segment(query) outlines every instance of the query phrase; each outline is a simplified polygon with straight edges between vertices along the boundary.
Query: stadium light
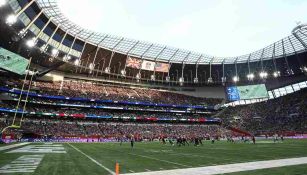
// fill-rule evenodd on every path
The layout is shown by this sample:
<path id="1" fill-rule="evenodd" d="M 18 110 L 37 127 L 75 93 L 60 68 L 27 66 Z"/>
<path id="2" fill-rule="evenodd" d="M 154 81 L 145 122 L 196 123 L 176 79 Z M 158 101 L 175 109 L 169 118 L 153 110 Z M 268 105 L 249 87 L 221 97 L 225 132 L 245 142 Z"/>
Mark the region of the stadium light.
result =
<path id="1" fill-rule="evenodd" d="M 199 83 L 198 78 L 194 78 L 194 83 L 198 83 L 198 81 Z"/>
<path id="2" fill-rule="evenodd" d="M 182 86 L 183 86 L 184 82 L 184 77 L 180 77 L 179 80 L 179 85 Z"/>
<path id="3" fill-rule="evenodd" d="M 6 5 L 7 1 L 5 0 L 0 0 L 0 7 L 4 7 L 2 6 Z"/>
<path id="4" fill-rule="evenodd" d="M 170 76 L 166 76 L 166 82 L 170 82 Z"/>
<path id="5" fill-rule="evenodd" d="M 48 47 L 45 43 L 44 46 L 43 44 L 40 48 L 40 50 L 42 53 L 47 51 Z"/>
<path id="6" fill-rule="evenodd" d="M 106 73 L 110 73 L 111 70 L 110 67 L 106 67 L 105 70 Z"/>
<path id="7" fill-rule="evenodd" d="M 140 72 L 139 74 L 138 72 L 136 75 L 136 81 L 139 82 L 140 82 L 141 76 Z"/>
<path id="8" fill-rule="evenodd" d="M 24 38 L 26 36 L 27 32 L 25 29 L 23 29 L 17 34 L 22 38 Z"/>
<path id="9" fill-rule="evenodd" d="M 92 70 L 94 69 L 95 65 L 94 63 L 90 63 L 89 65 L 89 69 Z"/>
<path id="10" fill-rule="evenodd" d="M 300 68 L 302 72 L 307 72 L 307 67 L 305 66 L 303 66 Z"/>
<path id="11" fill-rule="evenodd" d="M 264 79 L 267 78 L 268 74 L 267 72 L 261 71 L 259 74 L 260 78 Z"/>
<path id="12" fill-rule="evenodd" d="M 288 69 L 287 72 L 288 75 L 293 75 L 294 73 L 292 69 Z"/>
<path id="13" fill-rule="evenodd" d="M 275 78 L 280 76 L 280 71 L 275 71 L 273 74 L 273 75 Z"/>
<path id="14" fill-rule="evenodd" d="M 78 59 L 77 58 L 74 62 L 74 65 L 78 66 L 80 64 L 80 60 Z"/>
<path id="15" fill-rule="evenodd" d="M 226 77 L 221 77 L 222 83 L 225 83 L 226 81 Z"/>
<path id="16" fill-rule="evenodd" d="M 182 77 L 180 77 L 179 80 L 180 83 L 183 83 L 184 82 L 184 78 Z"/>
<path id="17" fill-rule="evenodd" d="M 126 76 L 126 72 L 124 68 L 122 71 L 121 69 L 121 75 L 125 77 Z"/>
<path id="18" fill-rule="evenodd" d="M 213 81 L 212 77 L 209 77 L 208 80 L 208 84 L 214 83 L 213 82 Z"/>
<path id="19" fill-rule="evenodd" d="M 51 53 L 53 57 L 56 57 L 58 55 L 59 51 L 57 49 L 53 49 Z"/>
<path id="20" fill-rule="evenodd" d="M 151 76 L 151 81 L 155 81 L 155 75 L 153 73 Z"/>
<path id="21" fill-rule="evenodd" d="M 248 80 L 251 81 L 253 80 L 255 76 L 253 75 L 255 74 L 251 73 L 247 75 Z"/>
<path id="22" fill-rule="evenodd" d="M 36 39 L 34 38 L 27 40 L 26 45 L 31 48 L 35 46 L 36 44 Z"/>
<path id="23" fill-rule="evenodd" d="M 63 57 L 63 61 L 67 62 L 68 61 L 72 58 L 71 57 L 70 55 L 66 55 Z"/>
<path id="24" fill-rule="evenodd" d="M 16 24 L 17 18 L 14 14 L 10 15 L 9 15 L 6 20 L 6 24 L 8 24 L 10 26 L 14 24 L 15 22 Z"/>
<path id="25" fill-rule="evenodd" d="M 233 79 L 234 82 L 238 82 L 239 81 L 239 77 L 238 76 L 234 76 Z"/>

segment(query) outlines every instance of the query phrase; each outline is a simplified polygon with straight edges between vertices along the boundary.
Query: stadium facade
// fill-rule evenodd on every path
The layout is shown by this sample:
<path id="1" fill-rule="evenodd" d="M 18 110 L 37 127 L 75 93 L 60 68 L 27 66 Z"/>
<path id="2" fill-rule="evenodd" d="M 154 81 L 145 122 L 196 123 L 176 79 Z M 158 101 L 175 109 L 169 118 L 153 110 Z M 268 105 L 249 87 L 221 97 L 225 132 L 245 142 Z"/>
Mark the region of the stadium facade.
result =
<path id="1" fill-rule="evenodd" d="M 71 174 L 118 174 L 117 169 L 113 171 L 115 165 L 121 164 L 120 173 L 169 174 L 201 174 L 234 173 L 248 170 L 247 174 L 263 174 L 264 170 L 269 174 L 304 174 L 307 170 L 305 165 L 307 161 L 306 140 L 293 140 L 307 138 L 307 110 L 306 106 L 307 90 L 307 25 L 303 24 L 296 26 L 290 35 L 264 48 L 249 54 L 236 57 L 217 57 L 191 51 L 89 31 L 73 23 L 61 13 L 55 0 L 0 0 L 0 128 L 1 134 L 0 143 L 23 142 L 0 147 L 0 173 Z M 50 142 L 32 144 L 31 142 Z"/>

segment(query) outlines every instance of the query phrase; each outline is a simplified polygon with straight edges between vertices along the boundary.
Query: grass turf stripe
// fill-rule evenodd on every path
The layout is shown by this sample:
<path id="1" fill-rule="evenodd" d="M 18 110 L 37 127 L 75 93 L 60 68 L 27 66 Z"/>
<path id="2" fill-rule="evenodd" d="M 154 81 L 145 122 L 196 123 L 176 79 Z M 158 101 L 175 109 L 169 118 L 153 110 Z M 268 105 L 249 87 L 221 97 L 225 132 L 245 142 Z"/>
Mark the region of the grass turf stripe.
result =
<path id="1" fill-rule="evenodd" d="M 205 167 L 194 168 L 180 169 L 175 170 L 155 171 L 151 172 L 133 173 L 128 174 L 130 175 L 162 175 L 166 174 L 171 175 L 184 175 L 188 174 L 207 175 L 212 175 L 230 173 L 246 171 L 256 170 L 280 167 L 298 165 L 307 164 L 307 157 L 302 157 L 300 158 L 294 158 L 284 159 L 272 160 L 260 161 L 241 163 L 222 165 L 211 166 Z"/>
<path id="2" fill-rule="evenodd" d="M 91 157 L 80 150 L 74 146 L 69 143 L 66 143 L 71 147 L 85 156 L 93 162 L 99 166 L 103 168 L 109 172 L 109 173 L 114 174 L 115 174 L 115 172 L 106 167 Z"/>
<path id="3" fill-rule="evenodd" d="M 19 143 L 6 146 L 4 146 L 0 147 L 0 151 L 2 151 L 14 148 L 22 146 L 29 144 L 31 143 L 25 142 L 23 143 Z"/>

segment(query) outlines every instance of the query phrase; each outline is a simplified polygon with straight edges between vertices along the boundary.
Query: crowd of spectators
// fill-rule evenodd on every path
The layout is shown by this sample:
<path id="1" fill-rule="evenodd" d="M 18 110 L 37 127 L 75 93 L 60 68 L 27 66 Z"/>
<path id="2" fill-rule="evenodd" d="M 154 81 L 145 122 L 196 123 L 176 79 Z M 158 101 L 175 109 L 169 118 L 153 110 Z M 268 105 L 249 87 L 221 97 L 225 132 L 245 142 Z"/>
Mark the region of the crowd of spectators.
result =
<path id="1" fill-rule="evenodd" d="M 153 124 L 140 123 L 124 122 L 104 122 L 82 121 L 56 120 L 58 119 L 32 119 L 26 118 L 23 122 L 20 130 L 24 133 L 32 133 L 44 137 L 51 137 L 55 138 L 66 137 L 89 137 L 110 138 L 127 137 L 134 136 L 135 138 L 152 140 L 162 138 L 171 138 L 184 137 L 188 138 L 197 137 L 201 138 L 214 137 L 222 137 L 226 130 L 217 125 L 195 125 L 173 124 L 161 124 L 157 123 Z M 0 118 L 0 128 L 1 130 L 12 121 L 5 118 Z M 6 130 L 4 134 L 10 134 L 14 131 Z"/>
<path id="2" fill-rule="evenodd" d="M 307 88 L 278 98 L 258 103 L 232 107 L 228 107 L 219 112 L 214 116 L 222 119 L 223 123 L 223 127 L 227 128 L 231 127 L 246 131 L 254 135 L 262 135 L 286 132 L 307 133 Z M 181 135 L 191 137 L 195 135 L 198 137 L 204 137 L 208 135 L 221 135 L 226 132 L 218 126 L 194 125 L 183 124 L 139 123 L 104 122 L 84 121 L 77 120 L 71 121 L 63 121 L 58 118 L 50 119 L 45 118 L 41 120 L 37 119 L 29 120 L 23 125 L 24 130 L 28 130 L 40 135 L 50 135 L 58 137 L 65 135 L 95 135 L 101 137 L 114 137 L 129 134 L 148 139 L 164 136 L 169 137 L 174 137 Z M 79 97 L 101 99 L 122 100 L 150 102 L 170 104 L 218 104 L 220 99 L 208 99 L 192 97 L 169 92 L 155 90 L 136 88 L 117 87 L 108 85 L 101 85 L 85 82 L 66 81 L 57 83 L 41 82 L 35 82 L 34 87 L 42 93 L 53 95 L 62 95 L 70 97 Z M 103 116 L 111 116 L 119 118 L 151 117 L 162 118 L 194 118 L 205 117 L 202 115 L 149 112 L 125 112 L 111 111 L 99 109 L 66 108 L 44 107 L 32 105 L 27 105 L 27 111 L 32 112 L 62 113 L 69 114 L 89 114 Z M 13 104 L 0 103 L 0 107 L 15 108 Z M 7 124 L 0 121 L 0 127 L 2 128 Z M 9 86 L 16 85 L 16 82 L 10 84 Z"/>
<path id="3" fill-rule="evenodd" d="M 270 134 L 278 132 L 292 132 L 307 133 L 307 89 L 306 89 L 274 99 L 269 100 L 264 102 L 246 105 L 232 107 L 228 107 L 218 114 L 217 117 L 221 118 L 226 126 L 229 126 L 241 129 L 252 133 L 258 135 L 265 134 L 269 133 Z"/>
<path id="4" fill-rule="evenodd" d="M 27 104 L 30 105 L 39 105 L 40 107 L 45 106 L 55 106 L 62 107 L 64 106 L 77 108 L 75 107 L 84 108 L 103 108 L 101 107 L 110 108 L 118 108 L 119 110 L 123 110 L 123 109 L 127 110 L 142 111 L 168 111 L 173 110 L 185 112 L 186 110 L 191 111 L 199 113 L 208 114 L 215 113 L 213 112 L 217 111 L 212 109 L 210 110 L 203 108 L 193 108 L 181 107 L 167 106 L 145 105 L 139 105 L 141 104 L 136 105 L 119 103 L 99 102 L 93 101 L 81 101 L 65 100 L 51 99 L 35 97 L 28 97 L 28 101 Z M 12 101 L 10 102 L 18 101 L 19 96 L 15 94 L 10 94 L 8 95 L 14 99 L 8 100 L 6 100 L 7 102 Z"/>
<path id="5" fill-rule="evenodd" d="M 223 99 L 213 98 L 203 98 L 185 95 L 168 91 L 158 90 L 146 88 L 133 87 L 115 86 L 103 84 L 99 84 L 94 82 L 74 81 L 66 80 L 68 81 L 56 82 L 48 82 L 36 81 L 32 83 L 32 89 L 39 90 L 39 93 L 51 95 L 59 95 L 69 97 L 80 97 L 84 98 L 95 99 L 119 101 L 125 101 L 146 102 L 153 103 L 172 104 L 199 105 L 211 105 L 213 106 L 221 103 Z M 6 82 L 2 81 L 4 85 L 8 85 L 11 87 L 22 87 L 23 81 L 6 80 Z M 30 82 L 26 81 L 26 85 Z"/>

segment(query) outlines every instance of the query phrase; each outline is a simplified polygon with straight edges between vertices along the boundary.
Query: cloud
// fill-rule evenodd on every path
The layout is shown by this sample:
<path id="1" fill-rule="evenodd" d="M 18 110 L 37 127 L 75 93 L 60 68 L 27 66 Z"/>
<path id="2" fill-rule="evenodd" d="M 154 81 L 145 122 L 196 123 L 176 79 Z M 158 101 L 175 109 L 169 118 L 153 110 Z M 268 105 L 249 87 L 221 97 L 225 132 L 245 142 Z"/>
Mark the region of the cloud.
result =
<path id="1" fill-rule="evenodd" d="M 152 1 L 146 0 L 89 0 L 85 1 L 77 0 L 58 0 L 61 9 L 66 16 L 74 22 L 86 28 L 103 33 L 106 33 L 134 39 L 173 46 L 216 56 L 236 56 L 248 53 L 262 48 L 290 34 L 291 30 L 296 26 L 295 21 L 299 21 L 306 22 L 306 17 L 307 1 L 279 0 L 273 0 L 269 1 L 265 0 L 250 1 L 242 0 L 168 0 L 156 0 Z"/>
<path id="2" fill-rule="evenodd" d="M 164 28 L 166 28 L 166 32 L 170 38 L 171 40 L 171 37 L 176 37 L 185 35 L 186 36 L 190 34 L 192 26 L 192 21 L 185 17 L 182 18 L 176 21 L 174 21 L 169 24 Z"/>

